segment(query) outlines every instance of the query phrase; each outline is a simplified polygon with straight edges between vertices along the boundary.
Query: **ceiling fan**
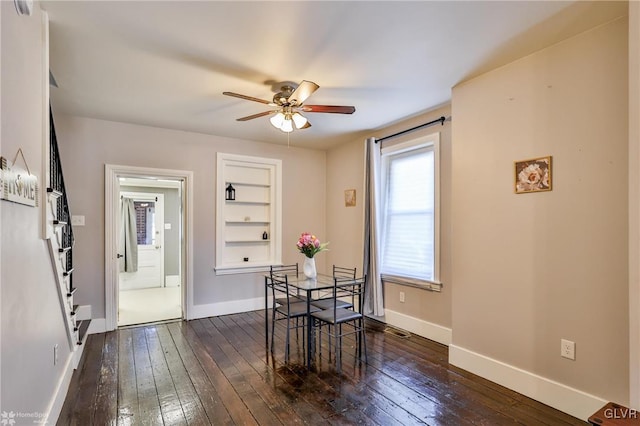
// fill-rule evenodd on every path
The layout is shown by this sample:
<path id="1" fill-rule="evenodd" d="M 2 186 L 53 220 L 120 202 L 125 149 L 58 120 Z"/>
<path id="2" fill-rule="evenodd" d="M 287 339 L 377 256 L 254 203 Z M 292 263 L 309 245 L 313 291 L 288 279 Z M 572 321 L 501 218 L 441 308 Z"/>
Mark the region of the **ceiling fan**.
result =
<path id="1" fill-rule="evenodd" d="M 310 105 L 303 105 L 304 101 L 320 87 L 314 82 L 304 80 L 298 85 L 291 83 L 285 83 L 280 87 L 280 91 L 273 96 L 273 100 L 269 101 L 249 96 L 227 91 L 223 92 L 224 95 L 240 98 L 265 104 L 276 108 L 272 110 L 262 112 L 237 119 L 237 121 L 246 121 L 264 116 L 273 115 L 270 120 L 273 126 L 283 131 L 288 133 L 293 131 L 294 127 L 298 129 L 304 129 L 312 126 L 307 119 L 300 112 L 351 114 L 356 111 L 354 106 Z"/>

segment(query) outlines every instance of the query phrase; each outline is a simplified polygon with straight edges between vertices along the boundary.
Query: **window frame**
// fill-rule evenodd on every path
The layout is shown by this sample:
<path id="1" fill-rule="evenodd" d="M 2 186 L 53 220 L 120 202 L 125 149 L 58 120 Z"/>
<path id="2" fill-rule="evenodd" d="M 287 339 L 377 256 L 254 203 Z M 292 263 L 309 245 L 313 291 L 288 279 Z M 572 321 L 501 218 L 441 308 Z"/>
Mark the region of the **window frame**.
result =
<path id="1" fill-rule="evenodd" d="M 383 281 L 435 291 L 441 291 L 442 285 L 440 278 L 440 154 L 440 132 L 418 137 L 407 141 L 391 144 L 381 147 L 380 175 L 381 179 L 380 183 L 381 193 L 380 201 L 382 217 L 381 253 L 384 253 L 387 221 L 388 183 L 388 177 L 390 161 L 393 157 L 404 155 L 411 152 L 418 152 L 427 149 L 433 151 L 434 171 L 434 199 L 433 222 L 434 246 L 433 279 L 429 280 L 408 276 L 381 273 L 381 277 Z M 384 264 L 384 258 L 381 263 Z"/>

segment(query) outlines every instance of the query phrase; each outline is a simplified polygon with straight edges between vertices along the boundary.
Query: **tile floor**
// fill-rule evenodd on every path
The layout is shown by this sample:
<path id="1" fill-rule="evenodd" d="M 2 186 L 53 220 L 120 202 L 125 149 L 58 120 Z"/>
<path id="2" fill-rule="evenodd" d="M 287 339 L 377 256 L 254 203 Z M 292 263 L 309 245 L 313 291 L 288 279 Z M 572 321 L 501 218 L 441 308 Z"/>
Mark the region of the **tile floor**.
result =
<path id="1" fill-rule="evenodd" d="M 119 309 L 118 326 L 123 326 L 153 322 L 181 318 L 182 314 L 181 309 L 181 287 L 167 287 L 140 289 L 121 291 L 119 297 Z"/>

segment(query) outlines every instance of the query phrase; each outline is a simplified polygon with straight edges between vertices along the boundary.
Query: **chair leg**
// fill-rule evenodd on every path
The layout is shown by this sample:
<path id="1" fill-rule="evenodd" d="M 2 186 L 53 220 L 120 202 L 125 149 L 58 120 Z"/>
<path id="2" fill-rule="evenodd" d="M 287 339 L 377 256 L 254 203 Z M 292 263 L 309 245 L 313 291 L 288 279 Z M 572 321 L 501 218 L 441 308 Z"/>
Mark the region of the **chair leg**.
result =
<path id="1" fill-rule="evenodd" d="M 318 333 L 317 344 L 319 348 L 318 350 L 319 358 L 322 359 L 322 322 L 318 321 L 317 324 Z"/>
<path id="2" fill-rule="evenodd" d="M 331 362 L 332 358 L 332 337 L 333 339 L 332 332 L 332 327 L 331 325 L 327 325 L 328 329 L 328 344 L 329 358 L 329 362 Z"/>
<path id="3" fill-rule="evenodd" d="M 274 339 L 275 331 L 276 313 L 275 309 L 273 309 L 272 318 L 272 325 L 271 338 L 270 351 L 273 357 L 274 349 Z"/>
<path id="4" fill-rule="evenodd" d="M 363 346 L 365 358 L 365 363 L 368 363 L 367 349 L 366 342 L 366 336 L 364 320 L 363 317 L 360 321 L 361 345 Z"/>
<path id="5" fill-rule="evenodd" d="M 336 353 L 336 359 L 337 369 L 338 373 L 341 373 L 342 357 L 342 324 L 337 325 L 337 338 L 335 347 Z"/>
<path id="6" fill-rule="evenodd" d="M 285 348 L 285 363 L 288 363 L 289 361 L 290 339 L 290 319 L 291 318 L 287 317 L 286 339 Z"/>

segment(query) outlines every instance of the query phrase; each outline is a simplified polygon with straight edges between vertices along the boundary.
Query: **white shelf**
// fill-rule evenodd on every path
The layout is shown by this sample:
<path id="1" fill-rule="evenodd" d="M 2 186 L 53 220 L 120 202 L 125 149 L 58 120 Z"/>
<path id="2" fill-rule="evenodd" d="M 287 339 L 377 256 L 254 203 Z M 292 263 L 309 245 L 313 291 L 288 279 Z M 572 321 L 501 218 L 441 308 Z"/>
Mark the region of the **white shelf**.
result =
<path id="1" fill-rule="evenodd" d="M 282 214 L 281 209 L 282 161 L 277 159 L 245 156 L 230 154 L 218 153 L 217 182 L 217 194 L 216 259 L 215 270 L 217 275 L 244 273 L 261 270 L 270 265 L 281 263 L 282 244 L 281 239 Z M 235 188 L 235 200 L 225 200 L 226 188 L 229 184 Z M 268 235 L 267 239 L 262 238 L 263 233 Z M 250 260 L 244 262 L 245 257 Z"/>
<path id="2" fill-rule="evenodd" d="M 256 224 L 254 225 L 261 224 L 270 224 L 270 221 L 264 220 L 265 221 L 259 220 L 251 220 L 247 221 L 243 220 L 225 220 L 226 225 L 227 224 Z"/>
<path id="3" fill-rule="evenodd" d="M 227 203 L 232 204 L 243 204 L 262 205 L 270 205 L 270 202 L 266 201 L 258 201 L 238 200 L 225 200 Z"/>
<path id="4" fill-rule="evenodd" d="M 227 181 L 225 185 L 231 184 L 233 186 L 247 186 L 265 188 L 269 188 L 272 186 L 268 184 L 254 183 L 246 182 L 228 181 Z"/>

